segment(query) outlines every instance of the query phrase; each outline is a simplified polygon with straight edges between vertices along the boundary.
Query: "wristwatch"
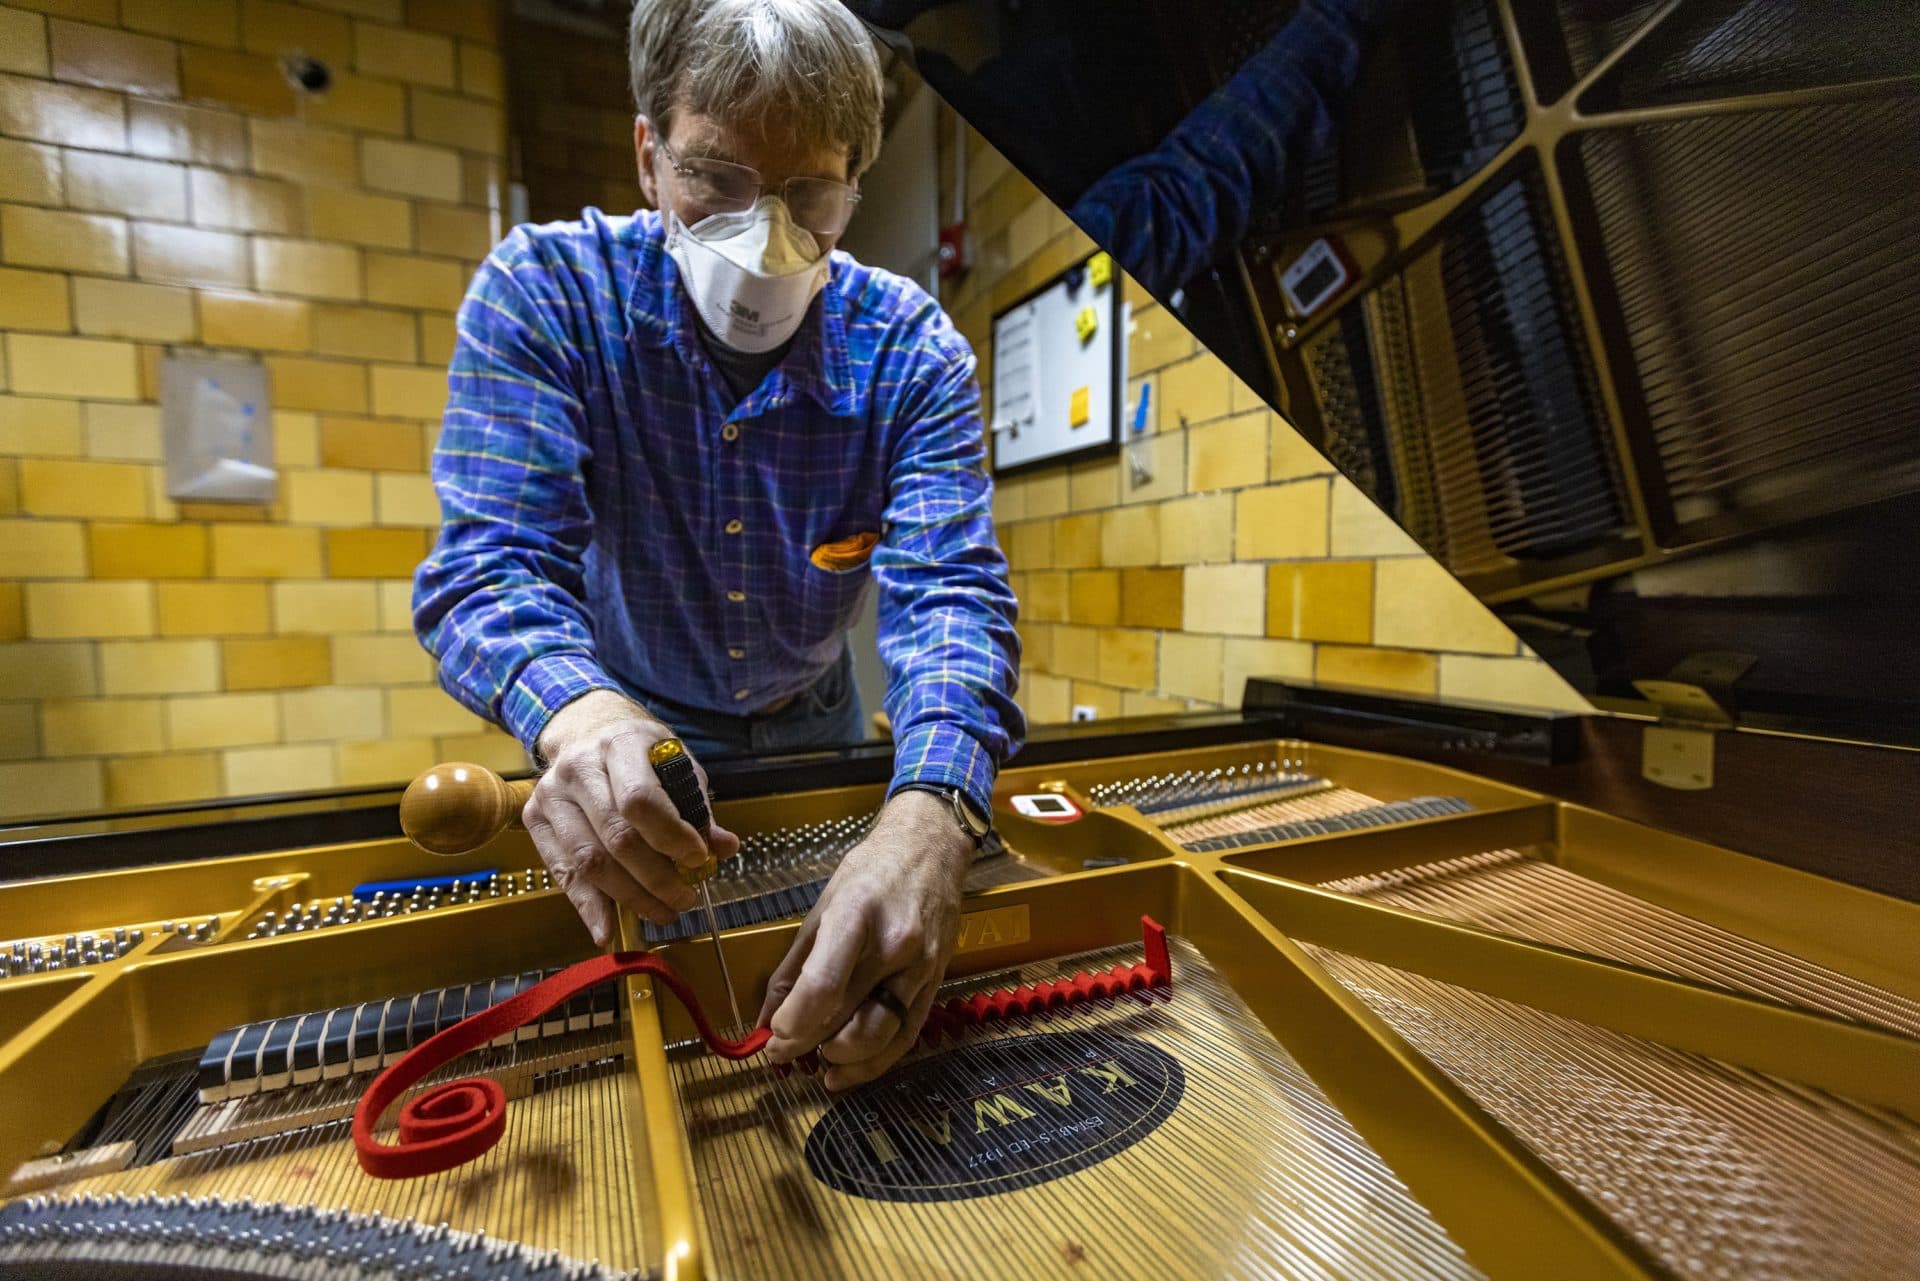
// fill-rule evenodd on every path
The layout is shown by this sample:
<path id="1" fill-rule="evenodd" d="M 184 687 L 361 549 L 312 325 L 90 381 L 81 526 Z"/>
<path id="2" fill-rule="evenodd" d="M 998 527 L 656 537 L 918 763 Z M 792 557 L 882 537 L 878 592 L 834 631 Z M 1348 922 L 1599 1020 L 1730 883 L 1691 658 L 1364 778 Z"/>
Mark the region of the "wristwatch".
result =
<path id="1" fill-rule="evenodd" d="M 991 827 L 990 818 L 979 813 L 964 791 L 957 786 L 933 783 L 910 783 L 902 786 L 899 791 L 917 790 L 944 797 L 949 801 L 957 822 L 962 830 L 977 847 L 982 844 Z"/>

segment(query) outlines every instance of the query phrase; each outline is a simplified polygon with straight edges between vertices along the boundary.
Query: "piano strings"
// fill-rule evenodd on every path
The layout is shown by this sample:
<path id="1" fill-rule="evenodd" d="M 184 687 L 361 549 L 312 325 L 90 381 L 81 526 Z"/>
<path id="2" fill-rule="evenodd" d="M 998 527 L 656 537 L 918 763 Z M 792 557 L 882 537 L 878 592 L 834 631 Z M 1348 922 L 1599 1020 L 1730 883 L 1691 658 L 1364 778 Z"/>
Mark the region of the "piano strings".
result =
<path id="1" fill-rule="evenodd" d="M 1278 743 L 1274 755 L 1208 768 L 1131 777 L 1092 785 L 1086 792 L 1093 808 L 1129 805 L 1190 851 L 1218 851 L 1469 812 L 1473 805 L 1459 797 L 1423 796 L 1388 802 L 1320 776 L 1310 770 L 1308 744 Z"/>
<path id="2" fill-rule="evenodd" d="M 749 834 L 735 858 L 721 861 L 709 883 L 720 929 L 727 930 L 805 915 L 817 900 L 843 857 L 863 838 L 876 815 L 868 814 Z M 968 893 L 1045 875 L 1003 844 L 992 831 L 969 869 L 965 887 Z M 705 934 L 704 917 L 688 912 L 666 926 L 640 921 L 643 938 L 649 947 Z"/>
<path id="3" fill-rule="evenodd" d="M 1335 789 L 1310 797 L 1264 804 L 1242 811 L 1171 826 L 1167 833 L 1189 851 L 1219 851 L 1465 813 L 1473 807 L 1459 797 L 1424 796 L 1386 803 L 1347 789 Z"/>
<path id="4" fill-rule="evenodd" d="M 719 1269 L 726 1275 L 883 1277 L 956 1273 L 975 1277 L 1053 1275 L 1087 1265 L 1091 1274 L 1211 1275 L 1268 1272 L 1304 1276 L 1463 1278 L 1481 1275 L 1345 1119 L 1191 946 L 1173 939 L 1173 989 L 1120 996 L 1004 1024 L 915 1050 L 882 1081 L 836 1099 L 813 1074 L 772 1077 L 754 1063 L 731 1064 L 688 1044 L 670 1052 L 692 1143 L 695 1177 Z M 1182 1094 L 1151 1132 L 1126 1145 L 1102 1131 L 1146 1127 L 1148 1113 L 1121 1112 L 1124 1089 L 1166 1089 L 1132 1065 L 1151 1053 L 1177 1062 Z M 1139 959 L 1135 946 L 1091 953 L 951 984 L 949 992 L 984 991 Z M 814 1164 L 821 1130 L 849 1116 L 837 1155 L 857 1185 L 886 1195 L 844 1193 L 824 1182 Z M 1023 1167 L 1011 1149 L 1023 1142 L 1056 1146 L 1039 1169 Z M 954 1188 L 973 1180 L 994 1188 L 989 1196 L 956 1197 Z M 1048 1177 L 1085 1156 L 1085 1166 Z"/>
<path id="5" fill-rule="evenodd" d="M 1503 849 L 1324 882 L 1321 887 L 1373 901 L 1464 921 L 1481 927 L 1714 984 L 1913 1036 L 1920 1036 L 1920 1003 L 1712 924 L 1690 917 L 1519 850 Z"/>
<path id="6" fill-rule="evenodd" d="M 1920 1126 L 1909 1119 L 1714 1059 L 1614 1032 L 1313 944 L 1307 952 L 1582 1193 L 1588 1196 L 1676 1275 L 1694 1281 L 1803 1281 L 1912 1275 L 1913 1209 L 1920 1194 Z"/>
<path id="7" fill-rule="evenodd" d="M 210 1197 L 291 1206 L 321 1206 L 446 1226 L 601 1264 L 583 1277 L 635 1275 L 655 1255 L 649 1200 L 634 1177 L 626 1141 L 631 1085 L 620 1069 L 625 1053 L 615 1000 L 607 999 L 599 1027 L 567 1029 L 564 1011 L 555 1034 L 518 1037 L 463 1060 L 418 1087 L 423 1090 L 448 1077 L 482 1072 L 515 1080 L 504 1137 L 492 1150 L 468 1166 L 418 1179 L 390 1182 L 367 1179 L 357 1164 L 349 1135 L 351 1104 L 372 1078 L 366 1071 L 211 1104 L 199 1101 L 196 1066 L 182 1058 L 155 1066 L 111 1111 L 98 1137 L 141 1164 L 67 1183 L 56 1192 L 63 1199 L 98 1194 Z M 206 1149 L 180 1153 L 175 1140 L 185 1134 L 191 1147 L 196 1119 L 238 1104 L 248 1109 L 241 1137 L 205 1136 Z M 404 1022 L 391 1039 L 393 1054 L 438 1029 L 438 1021 L 420 1028 Z M 504 998 L 538 973 L 472 986 L 490 989 Z M 300 1023 L 303 1015 L 266 1024 Z M 372 1002 L 383 1013 L 393 1003 Z"/>

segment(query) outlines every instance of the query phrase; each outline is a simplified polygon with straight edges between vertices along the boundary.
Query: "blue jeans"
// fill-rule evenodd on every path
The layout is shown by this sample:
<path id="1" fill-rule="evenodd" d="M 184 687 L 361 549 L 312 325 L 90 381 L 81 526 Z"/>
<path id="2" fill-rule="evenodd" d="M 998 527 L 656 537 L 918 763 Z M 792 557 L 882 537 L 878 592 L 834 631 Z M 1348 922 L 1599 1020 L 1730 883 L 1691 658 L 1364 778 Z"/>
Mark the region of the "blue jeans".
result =
<path id="1" fill-rule="evenodd" d="M 689 707 L 671 699 L 636 690 L 633 696 L 674 730 L 697 758 L 708 759 L 718 756 L 758 756 L 802 749 L 848 746 L 866 740 L 861 702 L 854 678 L 851 648 L 843 648 L 841 659 L 816 682 L 775 713 L 762 716 L 740 716 Z"/>

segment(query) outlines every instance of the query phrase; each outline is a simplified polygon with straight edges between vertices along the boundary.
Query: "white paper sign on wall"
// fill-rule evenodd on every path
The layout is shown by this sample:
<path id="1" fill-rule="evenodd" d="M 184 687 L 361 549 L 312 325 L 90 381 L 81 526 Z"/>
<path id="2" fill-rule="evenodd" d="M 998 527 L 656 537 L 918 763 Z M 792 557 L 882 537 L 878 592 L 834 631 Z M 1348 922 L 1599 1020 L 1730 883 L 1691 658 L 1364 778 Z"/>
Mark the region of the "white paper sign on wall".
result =
<path id="1" fill-rule="evenodd" d="M 161 402 L 168 497 L 181 502 L 270 503 L 275 497 L 277 481 L 267 373 L 260 360 L 196 354 L 169 354 L 162 359 Z"/>

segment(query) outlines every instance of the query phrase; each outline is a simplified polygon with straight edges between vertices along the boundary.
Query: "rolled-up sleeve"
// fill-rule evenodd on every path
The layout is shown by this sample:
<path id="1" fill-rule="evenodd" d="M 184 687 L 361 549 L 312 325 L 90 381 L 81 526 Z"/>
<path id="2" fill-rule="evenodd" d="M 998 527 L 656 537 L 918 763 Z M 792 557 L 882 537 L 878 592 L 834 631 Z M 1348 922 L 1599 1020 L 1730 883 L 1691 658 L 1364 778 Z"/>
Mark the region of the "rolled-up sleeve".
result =
<path id="1" fill-rule="evenodd" d="M 438 661 L 439 682 L 464 706 L 503 725 L 530 749 L 554 712 L 593 688 L 618 688 L 597 663 L 584 604 L 583 560 L 593 532 L 583 473 L 590 455 L 570 352 L 538 300 L 546 273 L 518 232 L 484 262 L 460 310 L 447 407 L 431 467 L 444 518 L 436 545 L 416 574 L 413 600 L 415 632 Z"/>

